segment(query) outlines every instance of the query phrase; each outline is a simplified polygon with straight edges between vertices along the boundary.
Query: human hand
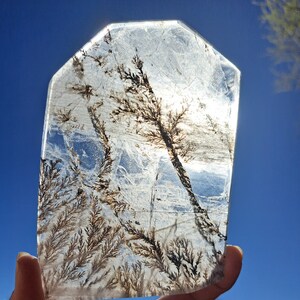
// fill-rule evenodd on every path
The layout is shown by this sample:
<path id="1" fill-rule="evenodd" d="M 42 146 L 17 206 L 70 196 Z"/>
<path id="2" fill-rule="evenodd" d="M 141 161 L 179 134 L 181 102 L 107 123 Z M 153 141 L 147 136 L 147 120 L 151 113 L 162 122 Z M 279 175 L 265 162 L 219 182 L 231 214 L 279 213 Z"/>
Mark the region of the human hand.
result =
<path id="1" fill-rule="evenodd" d="M 42 286 L 41 273 L 40 267 L 37 258 L 27 253 L 20 253 L 17 258 L 15 289 L 10 299 L 11 300 L 43 300 L 45 299 Z M 237 279 L 241 269 L 242 263 L 242 252 L 239 247 L 231 246 L 227 246 L 225 257 L 224 276 L 223 280 L 215 284 L 195 292 L 187 294 L 165 296 L 160 298 L 160 300 L 213 300 L 220 295 L 231 288 Z"/>
<path id="2" fill-rule="evenodd" d="M 37 258 L 25 252 L 20 252 L 17 258 L 15 280 L 15 288 L 10 300 L 44 300 L 44 294 L 42 286 L 41 273 L 40 267 Z"/>
<path id="3" fill-rule="evenodd" d="M 236 246 L 227 246 L 224 259 L 225 259 L 224 272 L 224 278 L 220 281 L 213 285 L 204 288 L 198 291 L 186 294 L 175 295 L 163 296 L 158 300 L 215 300 L 219 296 L 228 290 L 233 286 L 237 279 L 241 270 L 243 254 L 241 249 Z"/>

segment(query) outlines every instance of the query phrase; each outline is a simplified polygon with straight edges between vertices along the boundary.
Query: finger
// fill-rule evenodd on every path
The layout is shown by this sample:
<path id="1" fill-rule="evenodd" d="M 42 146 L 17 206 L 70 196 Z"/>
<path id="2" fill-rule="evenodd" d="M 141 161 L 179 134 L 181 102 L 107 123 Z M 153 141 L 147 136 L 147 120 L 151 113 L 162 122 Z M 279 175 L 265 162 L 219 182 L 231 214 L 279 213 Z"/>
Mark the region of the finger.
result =
<path id="1" fill-rule="evenodd" d="M 220 281 L 212 285 L 198 291 L 186 294 L 165 296 L 159 300 L 212 300 L 214 299 L 231 288 L 237 279 L 241 270 L 242 264 L 242 260 L 243 254 L 241 248 L 234 246 L 227 246 L 225 255 L 224 272 L 224 278 Z"/>
<path id="2" fill-rule="evenodd" d="M 15 285 L 15 289 L 11 298 L 11 300 L 44 300 L 44 295 L 42 287 L 41 273 L 39 264 L 37 258 L 25 252 L 20 252 L 17 258 L 16 270 Z"/>

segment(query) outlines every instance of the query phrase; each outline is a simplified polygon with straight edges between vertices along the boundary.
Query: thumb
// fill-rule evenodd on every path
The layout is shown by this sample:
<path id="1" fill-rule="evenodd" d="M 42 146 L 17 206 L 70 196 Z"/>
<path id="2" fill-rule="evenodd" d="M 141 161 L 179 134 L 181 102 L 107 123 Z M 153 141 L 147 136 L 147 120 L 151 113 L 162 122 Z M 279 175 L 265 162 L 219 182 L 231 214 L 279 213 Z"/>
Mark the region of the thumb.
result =
<path id="1" fill-rule="evenodd" d="M 39 263 L 36 257 L 30 255 L 30 254 L 23 252 L 18 254 L 16 266 L 15 285 L 15 289 L 12 295 L 11 300 L 44 300 L 44 295 L 42 286 L 41 273 Z"/>

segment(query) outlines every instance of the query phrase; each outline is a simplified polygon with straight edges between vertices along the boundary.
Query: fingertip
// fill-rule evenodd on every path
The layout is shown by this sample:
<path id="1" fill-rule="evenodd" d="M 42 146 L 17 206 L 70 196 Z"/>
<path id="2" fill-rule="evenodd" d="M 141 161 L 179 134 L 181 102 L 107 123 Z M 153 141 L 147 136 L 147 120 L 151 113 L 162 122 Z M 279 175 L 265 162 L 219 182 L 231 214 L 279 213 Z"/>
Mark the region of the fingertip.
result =
<path id="1" fill-rule="evenodd" d="M 228 245 L 226 248 L 225 254 L 224 275 L 224 279 L 217 283 L 218 288 L 222 289 L 225 291 L 230 289 L 234 284 L 239 276 L 242 267 L 243 251 L 239 246 Z"/>
<path id="2" fill-rule="evenodd" d="M 19 252 L 17 256 L 17 260 L 16 258 L 17 263 L 18 263 L 22 262 L 21 263 L 25 261 L 28 261 L 37 260 L 37 257 L 34 256 L 27 252 Z"/>
<path id="3" fill-rule="evenodd" d="M 12 299 L 33 300 L 39 300 L 44 299 L 42 285 L 41 276 L 41 272 L 38 260 L 36 257 L 26 252 L 20 252 L 17 257 L 16 271 L 15 288 Z"/>
<path id="4" fill-rule="evenodd" d="M 236 245 L 227 245 L 226 250 L 226 252 L 228 248 L 230 252 L 231 251 L 235 251 L 236 251 L 236 249 L 243 258 L 243 251 L 241 247 Z"/>
<path id="5" fill-rule="evenodd" d="M 17 262 L 18 260 L 18 259 L 24 256 L 32 256 L 27 252 L 19 252 L 17 256 Z"/>
<path id="6" fill-rule="evenodd" d="M 40 269 L 39 264 L 37 258 L 26 252 L 20 252 L 17 256 L 17 261 L 16 259 L 17 264 L 16 269 L 16 274 L 17 276 L 23 274 L 23 275 L 27 274 L 31 274 L 33 271 L 35 275 L 37 273 L 41 270 Z"/>
<path id="7" fill-rule="evenodd" d="M 243 257 L 244 256 L 242 248 L 238 246 L 234 245 L 231 245 L 226 247 L 225 256 L 225 271 L 226 273 L 227 269 L 231 271 L 232 273 L 232 269 L 235 272 L 240 271 L 242 265 Z M 226 265 L 226 261 L 228 262 Z"/>

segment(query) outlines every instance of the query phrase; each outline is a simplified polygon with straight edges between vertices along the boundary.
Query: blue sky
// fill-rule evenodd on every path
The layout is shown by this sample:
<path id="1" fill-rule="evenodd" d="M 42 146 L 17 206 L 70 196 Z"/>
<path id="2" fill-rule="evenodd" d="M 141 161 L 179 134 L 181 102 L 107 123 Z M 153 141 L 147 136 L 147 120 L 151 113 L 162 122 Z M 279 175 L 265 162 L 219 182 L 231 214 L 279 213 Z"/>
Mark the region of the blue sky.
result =
<path id="1" fill-rule="evenodd" d="M 36 224 L 39 160 L 48 82 L 54 73 L 83 45 L 108 23 L 135 20 L 179 19 L 197 31 L 242 71 L 240 108 L 231 202 L 228 243 L 240 245 L 244 249 L 245 257 L 242 273 L 235 287 L 219 299 L 281 299 L 300 299 L 300 217 L 299 185 L 300 165 L 299 153 L 300 139 L 300 92 L 276 94 L 273 88 L 273 77 L 270 71 L 271 61 L 266 55 L 267 41 L 263 39 L 265 31 L 259 22 L 259 8 L 245 0 L 153 1 L 115 0 L 66 1 L 2 0 L 0 5 L 1 67 L 0 131 L 2 140 L 0 150 L 1 163 L 0 180 L 1 193 L 0 200 L 0 300 L 8 299 L 14 284 L 15 257 L 20 250 L 36 254 Z"/>

